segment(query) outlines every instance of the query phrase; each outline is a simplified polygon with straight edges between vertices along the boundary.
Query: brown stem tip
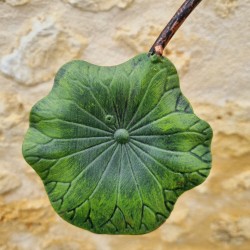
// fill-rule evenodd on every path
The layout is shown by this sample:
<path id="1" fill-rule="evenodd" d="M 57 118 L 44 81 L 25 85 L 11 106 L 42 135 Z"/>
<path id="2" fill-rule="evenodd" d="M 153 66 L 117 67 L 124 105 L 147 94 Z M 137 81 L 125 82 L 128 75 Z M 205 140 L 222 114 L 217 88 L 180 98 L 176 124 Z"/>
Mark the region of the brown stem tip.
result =
<path id="1" fill-rule="evenodd" d="M 149 52 L 149 55 L 157 54 L 161 56 L 162 56 L 164 49 L 168 43 L 182 24 L 189 15 L 202 0 L 186 0 L 173 17 L 161 33 L 151 48 Z"/>

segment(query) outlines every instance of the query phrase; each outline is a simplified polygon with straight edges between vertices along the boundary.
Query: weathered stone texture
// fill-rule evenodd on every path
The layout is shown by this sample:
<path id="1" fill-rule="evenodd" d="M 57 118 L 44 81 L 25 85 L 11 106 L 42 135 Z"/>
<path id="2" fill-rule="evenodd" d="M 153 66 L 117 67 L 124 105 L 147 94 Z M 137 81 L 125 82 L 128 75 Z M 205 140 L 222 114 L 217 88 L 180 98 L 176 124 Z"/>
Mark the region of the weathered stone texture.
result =
<path id="1" fill-rule="evenodd" d="M 13 6 L 18 6 L 27 4 L 27 3 L 31 1 L 29 0 L 0 0 L 4 2 L 5 2 L 10 5 Z"/>
<path id="2" fill-rule="evenodd" d="M 83 49 L 86 44 L 86 40 L 78 35 L 74 34 L 69 30 L 66 27 L 58 25 L 55 19 L 50 16 L 48 17 L 42 16 L 31 21 L 31 26 L 27 28 L 27 33 L 20 37 L 17 47 L 13 49 L 13 51 L 2 58 L 0 65 L 0 70 L 5 74 L 13 78 L 19 83 L 27 85 L 32 85 L 52 79 L 55 73 L 63 63 L 78 57 L 81 55 Z"/>
<path id="3" fill-rule="evenodd" d="M 107 11 L 113 8 L 113 7 L 117 7 L 123 9 L 127 8 L 134 0 L 63 0 L 63 1 L 68 3 L 75 7 L 85 11 L 99 12 L 100 11 Z"/>
<path id="4" fill-rule="evenodd" d="M 62 0 L 58 1 L 44 0 L 1 0 L 0 5 L 0 194 L 0 250 L 39 249 L 104 250 L 167 250 L 215 250 L 248 250 L 250 243 L 250 171 L 250 132 L 249 45 L 250 35 L 246 28 L 249 18 L 250 0 L 208 0 L 202 2 L 170 42 L 165 53 L 175 64 L 180 73 L 180 81 L 183 92 L 189 99 L 198 115 L 209 122 L 214 129 L 213 152 L 213 166 L 211 174 L 205 183 L 181 196 L 167 222 L 157 230 L 144 236 L 118 236 L 96 235 L 70 225 L 57 216 L 50 205 L 42 184 L 39 178 L 23 159 L 21 153 L 22 140 L 28 126 L 29 111 L 35 102 L 47 94 L 52 87 L 54 74 L 62 64 L 75 58 L 82 59 L 100 65 L 110 65 L 121 63 L 139 53 L 148 51 L 163 27 L 183 0 L 174 1 L 152 0 L 143 1 L 121 0 Z"/>
<path id="5" fill-rule="evenodd" d="M 0 195 L 3 195 L 14 190 L 19 187 L 20 187 L 21 183 L 22 182 L 18 179 L 17 175 L 12 174 L 5 170 L 1 170 L 0 175 Z"/>
<path id="6" fill-rule="evenodd" d="M 22 129 L 24 124 L 23 122 L 28 116 L 28 111 L 25 110 L 24 105 L 20 99 L 20 95 L 17 94 L 16 91 L 4 91 L 0 92 L 0 121 L 1 119 L 0 128 L 0 142 L 7 143 L 8 143 L 11 138 L 13 143 L 15 141 L 19 143 L 23 136 L 24 129 Z"/>
<path id="7" fill-rule="evenodd" d="M 215 3 L 215 10 L 218 15 L 224 18 L 228 17 L 230 14 L 234 14 L 233 13 L 238 6 L 239 5 L 239 1 L 237 0 L 216 0 Z"/>

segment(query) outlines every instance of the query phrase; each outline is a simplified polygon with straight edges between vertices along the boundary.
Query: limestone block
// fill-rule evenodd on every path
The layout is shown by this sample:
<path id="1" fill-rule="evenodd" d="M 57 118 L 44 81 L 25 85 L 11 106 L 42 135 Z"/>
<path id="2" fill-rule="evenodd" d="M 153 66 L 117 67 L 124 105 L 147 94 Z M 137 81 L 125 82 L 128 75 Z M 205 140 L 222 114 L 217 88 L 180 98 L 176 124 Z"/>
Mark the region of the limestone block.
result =
<path id="1" fill-rule="evenodd" d="M 231 216 L 225 215 L 227 216 L 223 216 L 220 221 L 216 222 L 213 223 L 211 227 L 212 231 L 212 235 L 211 240 L 212 241 L 225 244 L 227 245 L 240 246 L 250 240 L 250 233 L 249 229 L 250 221 L 250 217 L 246 217 L 234 218 Z"/>
<path id="2" fill-rule="evenodd" d="M 25 225 L 27 231 L 33 230 L 33 233 L 43 232 L 47 230 L 49 225 L 54 222 L 53 212 L 51 208 L 47 199 L 38 199 L 34 200 L 22 200 L 15 202 L 6 204 L 0 200 L 0 232 L 3 227 L 8 227 L 9 231 L 11 228 L 16 230 L 19 228 L 15 228 L 15 225 L 18 225 L 20 230 L 23 230 Z M 35 227 L 29 227 L 34 223 Z"/>
<path id="3" fill-rule="evenodd" d="M 236 176 L 226 180 L 222 183 L 223 188 L 231 192 L 248 191 L 249 195 L 250 189 L 250 171 L 246 171 L 242 173 L 241 173 Z"/>
<path id="4" fill-rule="evenodd" d="M 0 249 L 35 249 L 33 250 L 39 249 L 39 239 L 45 239 L 40 235 L 47 232 L 50 226 L 54 224 L 54 219 L 52 210 L 49 205 L 47 199 L 23 200 L 15 201 L 17 202 L 6 203 L 2 200 L 0 195 Z M 6 246 L 6 248 L 2 248 Z"/>
<path id="5" fill-rule="evenodd" d="M 233 13 L 238 6 L 238 0 L 217 0 L 214 5 L 215 11 L 219 17 L 226 18 Z"/>
<path id="6" fill-rule="evenodd" d="M 79 250 L 83 249 L 83 242 L 79 241 L 72 241 L 72 238 L 62 237 L 60 238 L 51 238 L 47 243 L 46 241 L 42 248 L 42 249 L 53 250 L 66 250 L 70 249 Z M 85 241 L 84 244 L 84 250 L 95 250 L 96 248 L 91 242 Z"/>
<path id="7" fill-rule="evenodd" d="M 7 171 L 3 170 L 1 170 L 0 173 L 0 195 L 2 195 L 6 193 L 10 192 L 16 189 L 21 186 L 21 182 L 17 177 L 17 176 Z"/>
<path id="8" fill-rule="evenodd" d="M 113 7 L 117 7 L 123 9 L 127 8 L 134 0 L 63 0 L 63 1 L 68 3 L 75 7 L 80 9 L 82 10 L 94 12 L 105 11 L 107 11 L 113 8 Z"/>
<path id="9" fill-rule="evenodd" d="M 183 229 L 183 227 L 177 225 L 171 224 L 164 224 L 161 230 L 162 238 L 162 240 L 167 242 L 172 243 L 178 242 L 183 236 L 184 232 L 185 234 L 185 229 Z"/>
<path id="10" fill-rule="evenodd" d="M 86 44 L 86 39 L 73 33 L 57 23 L 54 18 L 50 16 L 46 18 L 36 18 L 32 20 L 31 26 L 26 34 L 20 38 L 20 41 L 18 45 L 11 53 L 4 56 L 0 62 L 0 71 L 13 78 L 19 83 L 25 85 L 33 85 L 38 83 L 47 81 L 53 78 L 55 73 L 61 65 L 71 60 L 80 56 Z"/>
<path id="11" fill-rule="evenodd" d="M 20 140 L 23 136 L 23 132 L 24 132 L 26 128 L 24 123 L 22 121 L 27 120 L 28 116 L 28 110 L 25 109 L 25 106 L 21 99 L 20 95 L 14 92 L 5 91 L 1 91 L 0 94 L 0 121 L 1 119 L 0 126 L 0 142 L 6 142 L 8 143 Z"/>
<path id="12" fill-rule="evenodd" d="M 30 0 L 5 0 L 3 1 L 12 6 L 19 6 L 24 5 L 30 2 Z"/>

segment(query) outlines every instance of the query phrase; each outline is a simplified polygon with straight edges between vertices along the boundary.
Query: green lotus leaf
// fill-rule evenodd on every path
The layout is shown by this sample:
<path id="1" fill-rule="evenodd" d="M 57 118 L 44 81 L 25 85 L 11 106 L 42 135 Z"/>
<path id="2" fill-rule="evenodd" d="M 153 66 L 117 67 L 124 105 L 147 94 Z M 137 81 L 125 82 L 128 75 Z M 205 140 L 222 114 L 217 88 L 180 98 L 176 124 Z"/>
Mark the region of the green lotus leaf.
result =
<path id="1" fill-rule="evenodd" d="M 169 216 L 178 197 L 185 191 L 197 186 L 205 180 L 209 173 L 211 165 L 210 147 L 212 136 L 212 131 L 209 125 L 194 114 L 190 104 L 180 91 L 178 75 L 174 66 L 168 59 L 154 55 L 141 54 L 123 64 L 112 67 L 99 67 L 83 61 L 73 61 L 63 66 L 56 75 L 55 82 L 51 92 L 33 107 L 30 116 L 30 127 L 26 135 L 23 145 L 23 154 L 25 159 L 42 179 L 51 203 L 55 210 L 63 219 L 76 226 L 101 234 L 142 234 L 147 233 L 159 227 Z"/>

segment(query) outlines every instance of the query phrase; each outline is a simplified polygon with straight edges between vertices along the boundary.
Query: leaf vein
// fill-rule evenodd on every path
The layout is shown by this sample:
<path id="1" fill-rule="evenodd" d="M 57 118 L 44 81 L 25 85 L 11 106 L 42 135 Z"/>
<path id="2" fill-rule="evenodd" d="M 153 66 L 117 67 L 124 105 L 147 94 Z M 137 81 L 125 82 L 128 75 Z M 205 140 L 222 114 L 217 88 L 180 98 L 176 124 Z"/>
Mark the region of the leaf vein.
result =
<path id="1" fill-rule="evenodd" d="M 137 114 L 139 109 L 140 109 L 141 106 L 144 101 L 144 98 L 145 100 L 147 94 L 148 94 L 149 89 L 153 81 L 156 77 L 157 76 L 162 73 L 162 72 L 166 70 L 165 68 L 161 70 L 155 75 L 154 75 L 150 81 L 150 83 L 149 83 L 145 92 L 142 98 L 140 103 L 137 108 L 131 120 L 128 124 L 126 128 L 128 131 L 130 128 L 130 126 Z"/>
<path id="2" fill-rule="evenodd" d="M 155 110 L 159 105 L 159 104 L 164 96 L 168 94 L 170 93 L 168 92 L 171 92 L 176 89 L 179 89 L 179 87 L 177 87 L 175 88 L 169 89 L 169 90 L 163 93 L 160 99 L 157 104 L 153 107 L 153 109 L 144 116 L 131 127 L 130 129 L 131 133 L 135 127 L 143 120 L 148 116 L 151 116 L 149 115 L 155 111 Z M 148 124 L 144 124 L 147 125 L 151 123 L 146 123 Z M 170 113 L 172 113 L 171 111 Z"/>

